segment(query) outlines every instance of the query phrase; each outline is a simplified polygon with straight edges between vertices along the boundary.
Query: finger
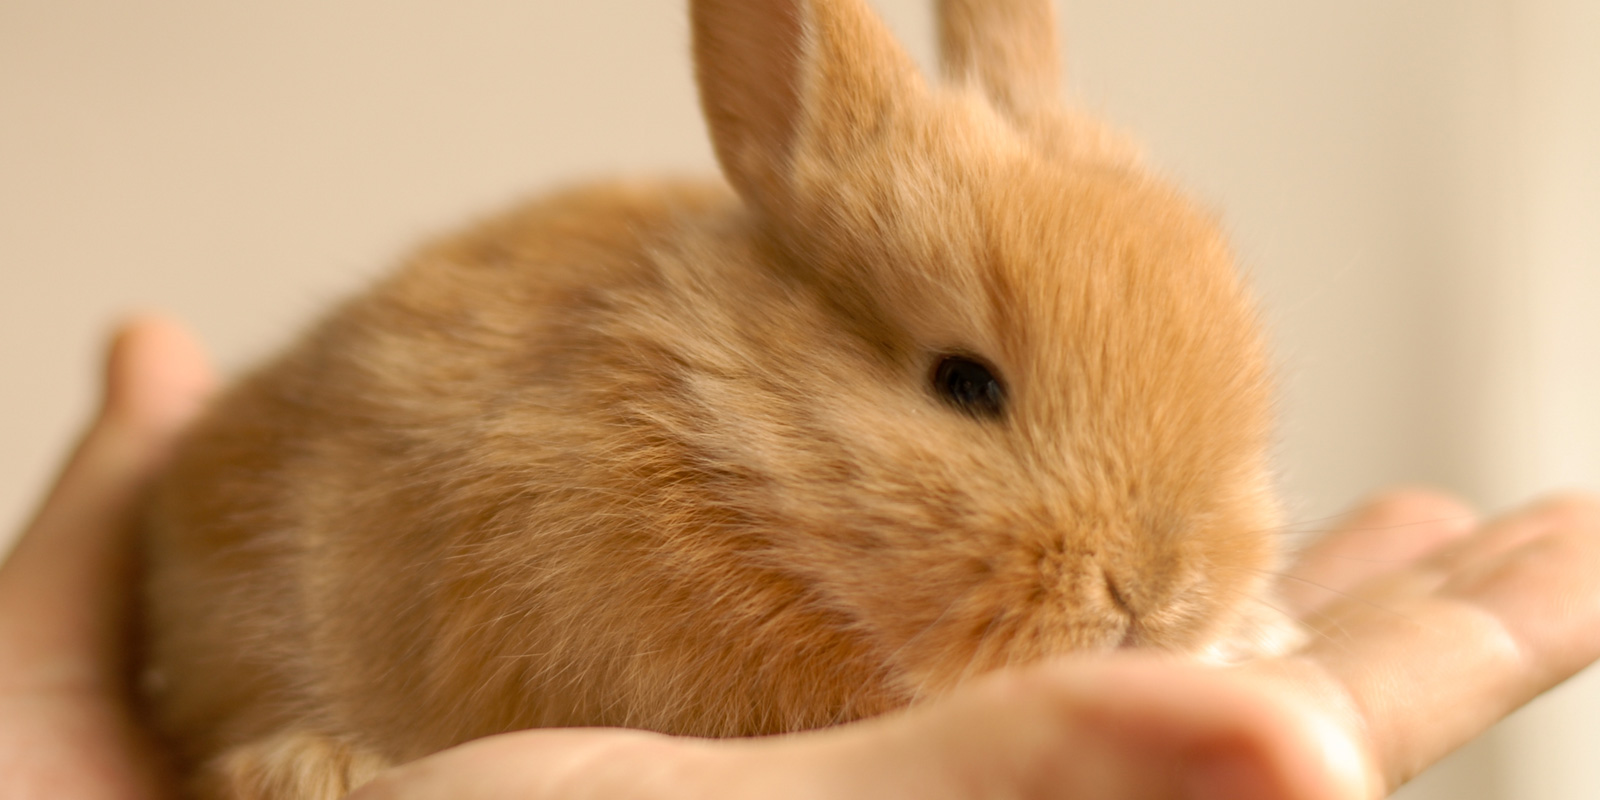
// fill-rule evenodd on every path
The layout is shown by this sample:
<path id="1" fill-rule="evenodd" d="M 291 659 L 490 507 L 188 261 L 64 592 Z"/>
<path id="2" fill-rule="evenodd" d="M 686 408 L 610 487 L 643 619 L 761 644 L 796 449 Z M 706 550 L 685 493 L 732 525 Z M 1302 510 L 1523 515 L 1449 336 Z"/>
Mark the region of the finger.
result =
<path id="1" fill-rule="evenodd" d="M 1365 726 L 1389 787 L 1396 787 L 1509 712 L 1600 657 L 1600 503 L 1575 497 L 1546 502 L 1488 524 L 1481 532 L 1403 570 L 1369 583 L 1356 597 L 1330 606 L 1317 627 L 1321 636 L 1304 655 L 1347 692 L 1353 715 Z"/>
<path id="2" fill-rule="evenodd" d="M 1472 536 L 1463 538 L 1429 556 L 1429 563 L 1444 572 L 1459 573 L 1493 567 L 1507 552 L 1572 523 L 1570 513 L 1589 504 L 1581 494 L 1547 496 L 1516 512 L 1496 520 Z"/>
<path id="3" fill-rule="evenodd" d="M 139 316 L 123 324 L 114 340 L 107 361 L 103 415 L 131 431 L 139 432 L 161 441 L 170 441 L 171 435 L 191 419 L 214 390 L 215 376 L 204 351 L 186 328 L 174 321 L 160 316 Z"/>
<path id="4" fill-rule="evenodd" d="M 1261 682 L 1243 682 L 1240 673 L 1193 666 L 1149 656 L 1117 655 L 1104 659 L 1063 662 L 992 675 L 938 703 L 884 719 L 808 737 L 751 743 L 785 753 L 793 797 L 879 798 L 889 796 L 932 798 L 1006 797 L 1117 800 L 1134 797 L 1156 800 L 1318 800 L 1364 796 L 1368 772 L 1350 737 L 1289 695 Z"/>
<path id="5" fill-rule="evenodd" d="M 98 682 L 116 673 L 128 605 L 131 520 L 140 491 L 159 465 L 179 427 L 195 411 L 210 388 L 210 370 L 192 339 L 176 324 L 156 319 L 139 319 L 124 325 L 115 339 L 108 358 L 101 411 L 67 463 L 47 499 L 0 570 L 0 643 L 9 655 L 3 666 L 13 683 L 24 678 L 51 683 Z"/>
<path id="6" fill-rule="evenodd" d="M 1370 500 L 1342 521 L 1334 531 L 1302 552 L 1280 586 L 1281 599 L 1293 616 L 1308 616 L 1374 576 L 1403 567 L 1464 537 L 1476 527 L 1476 514 L 1458 499 L 1436 492 L 1414 489 L 1394 490 Z"/>

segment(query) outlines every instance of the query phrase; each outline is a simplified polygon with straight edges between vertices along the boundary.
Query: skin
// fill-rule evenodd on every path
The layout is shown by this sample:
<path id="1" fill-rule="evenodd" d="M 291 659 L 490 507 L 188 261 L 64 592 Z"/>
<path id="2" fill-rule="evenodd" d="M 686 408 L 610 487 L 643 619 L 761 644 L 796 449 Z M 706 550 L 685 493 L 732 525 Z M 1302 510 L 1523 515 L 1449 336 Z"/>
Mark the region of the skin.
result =
<path id="1" fill-rule="evenodd" d="M 1382 796 L 1514 709 L 1600 657 L 1600 502 L 1582 495 L 1552 497 L 1484 522 L 1453 498 L 1407 489 L 1374 499 L 1348 517 L 1285 576 L 1283 600 L 1313 631 L 1309 646 L 1291 656 L 1220 669 L 1135 653 L 1053 662 L 991 675 L 933 703 L 868 722 L 786 738 L 711 742 L 616 730 L 543 730 L 490 737 L 396 768 L 351 796 L 356 800 L 546 798 L 918 797 L 925 798 L 1231 798 L 1235 800 L 1342 800 Z M 0 796 L 25 799 L 153 800 L 173 796 L 159 750 L 137 721 L 126 684 L 132 514 L 141 491 L 214 383 L 205 357 L 186 331 L 170 322 L 147 318 L 124 325 L 111 348 L 102 408 L 0 573 Z"/>

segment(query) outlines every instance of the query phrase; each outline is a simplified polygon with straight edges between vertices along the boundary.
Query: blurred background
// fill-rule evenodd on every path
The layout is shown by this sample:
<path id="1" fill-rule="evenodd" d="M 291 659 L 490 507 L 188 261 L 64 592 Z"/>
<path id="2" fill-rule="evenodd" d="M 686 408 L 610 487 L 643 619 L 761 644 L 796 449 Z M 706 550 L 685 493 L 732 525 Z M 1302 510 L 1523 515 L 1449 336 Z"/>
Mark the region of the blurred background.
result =
<path id="1" fill-rule="evenodd" d="M 127 4 L 56 0 L 0 0 L 0 524 L 5 533 L 21 525 L 92 402 L 102 342 L 113 321 L 133 309 L 164 309 L 193 324 L 227 370 L 235 370 L 272 351 L 336 298 L 359 287 L 422 238 L 561 182 L 614 173 L 710 172 L 714 165 L 693 94 L 683 4 L 674 0 L 500 1 L 285 0 L 251 4 L 158 0 Z M 1316 4 L 1258 0 L 1066 0 L 1061 8 L 1070 83 L 1078 100 L 1138 133 L 1155 161 L 1222 214 L 1268 311 L 1281 367 L 1281 480 L 1297 530 L 1314 530 L 1371 491 L 1397 483 L 1439 485 L 1494 510 L 1549 488 L 1600 487 L 1600 6 L 1592 0 L 1358 0 Z M 1546 697 L 1403 792 L 1406 798 L 1592 800 L 1600 790 L 1600 679 L 1590 675 Z M 933 63 L 929 0 L 877 0 L 877 6 L 924 65 Z"/>

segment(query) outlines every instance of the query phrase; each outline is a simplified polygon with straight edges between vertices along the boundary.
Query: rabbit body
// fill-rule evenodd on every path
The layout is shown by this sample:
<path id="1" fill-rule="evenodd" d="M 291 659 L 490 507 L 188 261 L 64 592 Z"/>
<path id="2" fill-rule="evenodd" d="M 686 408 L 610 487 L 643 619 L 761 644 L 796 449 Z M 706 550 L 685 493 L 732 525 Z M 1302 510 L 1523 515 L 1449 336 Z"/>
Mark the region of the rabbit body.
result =
<path id="1" fill-rule="evenodd" d="M 1133 149 L 1098 123 L 1054 106 L 1053 24 L 1043 1 L 944 2 L 946 85 L 928 86 L 860 0 L 693 3 L 697 67 L 707 116 L 728 182 L 612 182 L 537 200 L 430 247 L 225 395 L 187 437 L 147 521 L 147 699 L 203 797 L 337 797 L 378 770 L 485 734 L 536 726 L 614 725 L 706 736 L 740 736 L 814 728 L 881 713 L 945 691 L 977 673 L 1061 653 L 1133 645 L 1194 652 L 1263 635 L 1273 627 L 1259 602 L 1276 557 L 1268 461 L 1270 387 L 1256 315 L 1215 224 L 1137 162 Z M 990 394 L 974 396 L 946 379 L 946 364 L 980 365 Z"/>

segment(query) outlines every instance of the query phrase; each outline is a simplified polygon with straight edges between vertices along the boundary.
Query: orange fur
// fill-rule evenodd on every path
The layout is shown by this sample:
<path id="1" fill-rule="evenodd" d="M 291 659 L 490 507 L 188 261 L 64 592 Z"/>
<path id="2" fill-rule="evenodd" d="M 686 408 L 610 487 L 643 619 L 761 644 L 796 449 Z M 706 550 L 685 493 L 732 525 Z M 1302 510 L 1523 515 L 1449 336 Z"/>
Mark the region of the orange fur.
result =
<path id="1" fill-rule="evenodd" d="M 1045 0 L 945 0 L 943 38 L 952 84 L 929 86 L 861 0 L 697 0 L 692 6 L 701 93 L 724 172 L 738 194 L 714 183 L 617 183 L 577 189 L 537 201 L 428 249 L 227 394 L 189 437 L 148 518 L 148 672 L 152 710 L 209 798 L 332 796 L 380 768 L 483 735 L 529 726 L 619 725 L 717 737 L 818 727 L 891 710 L 999 666 L 1128 643 L 1191 652 L 1249 633 L 1275 552 L 1267 459 L 1270 393 L 1255 313 L 1214 223 L 1139 164 L 1132 148 L 1099 124 L 1044 101 L 1054 85 L 1054 37 L 1043 32 L 1014 58 L 1002 44 L 1050 16 Z M 942 403 L 928 384 L 931 366 L 946 352 L 981 355 L 1005 381 L 1010 403 L 1000 419 L 974 419 Z"/>

